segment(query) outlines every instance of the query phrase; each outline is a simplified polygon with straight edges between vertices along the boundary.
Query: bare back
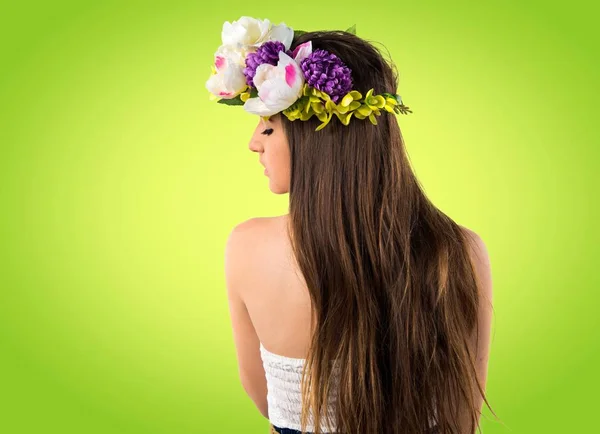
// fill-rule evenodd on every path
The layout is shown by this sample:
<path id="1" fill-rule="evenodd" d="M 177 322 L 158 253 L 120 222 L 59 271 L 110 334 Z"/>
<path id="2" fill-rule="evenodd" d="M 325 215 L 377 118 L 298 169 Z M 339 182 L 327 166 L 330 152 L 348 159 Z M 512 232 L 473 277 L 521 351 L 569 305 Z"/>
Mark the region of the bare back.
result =
<path id="1" fill-rule="evenodd" d="M 307 286 L 300 270 L 296 264 L 286 230 L 289 214 L 280 216 L 264 218 L 258 235 L 261 243 L 260 256 L 255 262 L 259 264 L 248 280 L 242 296 L 253 325 L 260 341 L 269 351 L 283 356 L 295 358 L 306 358 L 309 346 L 310 332 L 310 309 L 311 303 Z M 467 228 L 460 226 L 463 231 L 476 235 Z"/>
<path id="2" fill-rule="evenodd" d="M 308 351 L 310 334 L 310 299 L 304 279 L 294 260 L 286 229 L 288 215 L 265 218 L 263 227 L 261 227 L 260 243 L 265 243 L 260 250 L 262 258 L 256 258 L 259 265 L 244 290 L 243 299 L 259 339 L 269 351 L 288 357 L 305 358 Z"/>

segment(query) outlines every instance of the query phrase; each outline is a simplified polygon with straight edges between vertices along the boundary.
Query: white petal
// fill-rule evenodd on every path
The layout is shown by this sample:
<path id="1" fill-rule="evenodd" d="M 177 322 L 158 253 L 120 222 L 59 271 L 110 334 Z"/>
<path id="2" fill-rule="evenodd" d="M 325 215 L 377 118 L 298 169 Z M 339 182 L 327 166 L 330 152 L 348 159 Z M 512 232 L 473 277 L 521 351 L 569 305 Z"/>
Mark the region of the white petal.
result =
<path id="1" fill-rule="evenodd" d="M 262 34 L 262 30 L 259 23 L 253 22 L 254 23 L 250 23 L 247 27 L 245 27 L 246 32 L 246 36 L 244 40 L 244 44 L 249 45 L 254 43 L 261 38 Z"/>
<path id="2" fill-rule="evenodd" d="M 225 57 L 228 62 L 232 62 L 241 66 L 245 66 L 245 58 L 242 51 L 233 45 L 221 45 L 217 50 L 214 57 L 218 56 Z"/>
<path id="3" fill-rule="evenodd" d="M 281 85 L 281 81 L 277 82 L 275 80 L 271 80 L 264 83 L 263 87 L 259 93 L 259 97 L 263 102 L 273 113 L 273 114 L 284 110 L 288 108 L 297 101 L 298 98 L 287 92 Z"/>
<path id="4" fill-rule="evenodd" d="M 225 22 L 222 31 L 222 41 L 224 45 L 232 45 L 237 46 L 240 48 L 247 45 L 252 45 L 267 31 L 270 26 L 270 22 L 267 20 L 258 20 L 254 18 L 246 16 L 242 16 L 239 20 L 234 21 L 233 23 Z"/>
<path id="5" fill-rule="evenodd" d="M 231 36 L 233 32 L 232 25 L 230 22 L 226 21 L 223 25 L 221 35 L 223 45 L 224 44 L 231 44 L 233 43 L 232 38 Z"/>
<path id="6" fill-rule="evenodd" d="M 277 74 L 276 66 L 269 64 L 260 64 L 256 69 L 256 73 L 253 79 L 254 87 L 259 89 L 264 81 Z"/>
<path id="7" fill-rule="evenodd" d="M 258 97 L 264 102 L 266 106 L 272 109 L 276 112 L 278 112 L 286 109 L 296 102 L 301 93 L 289 87 L 285 81 L 285 79 L 278 76 L 278 77 L 265 81 L 258 93 Z"/>
<path id="8" fill-rule="evenodd" d="M 268 34 L 270 27 L 271 29 L 271 24 L 270 20 L 266 19 L 262 21 L 257 22 L 260 30 L 260 34 L 259 39 L 264 39 L 264 37 Z"/>
<path id="9" fill-rule="evenodd" d="M 290 89 L 290 93 L 294 94 L 299 96 L 304 84 L 304 76 L 298 64 L 289 56 L 285 52 L 281 51 L 279 53 L 279 60 L 277 66 L 278 70 L 278 74 L 281 74 L 284 80 L 284 82 L 287 86 L 287 82 L 285 80 L 286 68 L 288 65 L 292 65 L 294 69 L 296 74 L 294 83 Z"/>
<path id="10" fill-rule="evenodd" d="M 255 97 L 256 98 L 251 98 L 246 101 L 243 107 L 249 113 L 261 116 L 269 116 L 273 115 L 278 112 L 278 110 L 272 111 L 274 110 L 266 106 L 264 102 L 259 99 L 261 98 Z"/>
<path id="11" fill-rule="evenodd" d="M 236 95 L 242 92 L 246 86 L 246 79 L 243 70 L 240 66 L 232 65 L 224 71 L 224 83 L 227 89 L 232 92 Z"/>
<path id="12" fill-rule="evenodd" d="M 220 91 L 224 91 L 225 87 L 223 81 L 223 75 L 221 74 L 214 74 L 210 76 L 205 85 L 207 90 L 215 95 L 218 95 Z"/>
<path id="13" fill-rule="evenodd" d="M 294 59 L 299 66 L 300 62 L 307 57 L 312 53 L 312 41 L 308 41 L 296 47 L 296 54 L 294 58 Z"/>
<path id="14" fill-rule="evenodd" d="M 282 42 L 285 46 L 285 50 L 289 50 L 293 39 L 294 34 L 294 30 L 284 24 L 286 23 L 281 23 L 278 25 L 272 27 L 271 32 L 270 39 Z"/>
<path id="15" fill-rule="evenodd" d="M 226 22 L 223 27 L 222 36 L 222 41 L 223 45 L 232 45 L 234 46 L 241 43 L 245 37 L 246 31 L 244 27 L 237 22 L 230 24 Z"/>
<path id="16" fill-rule="evenodd" d="M 246 87 L 246 79 L 241 66 L 231 62 L 227 59 L 224 66 L 214 74 L 210 76 L 206 83 L 206 87 L 213 95 L 227 99 L 233 98 L 241 93 Z"/>

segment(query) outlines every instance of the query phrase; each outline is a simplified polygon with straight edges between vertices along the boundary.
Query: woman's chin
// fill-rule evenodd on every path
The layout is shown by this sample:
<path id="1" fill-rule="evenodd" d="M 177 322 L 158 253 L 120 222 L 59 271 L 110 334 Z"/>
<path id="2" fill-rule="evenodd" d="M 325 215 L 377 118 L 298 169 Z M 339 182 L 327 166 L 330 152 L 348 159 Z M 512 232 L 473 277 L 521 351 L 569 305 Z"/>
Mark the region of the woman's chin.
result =
<path id="1" fill-rule="evenodd" d="M 284 194 L 288 193 L 288 190 L 286 188 L 282 188 L 279 186 L 273 183 L 270 178 L 269 187 L 270 191 L 275 194 Z"/>

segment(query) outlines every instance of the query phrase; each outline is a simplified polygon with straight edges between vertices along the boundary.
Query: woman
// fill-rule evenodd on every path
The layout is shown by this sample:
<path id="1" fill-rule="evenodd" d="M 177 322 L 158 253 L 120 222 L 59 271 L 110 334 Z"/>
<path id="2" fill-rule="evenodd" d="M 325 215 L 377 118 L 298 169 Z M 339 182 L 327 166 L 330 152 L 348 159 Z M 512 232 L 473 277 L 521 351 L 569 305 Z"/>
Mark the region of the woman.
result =
<path id="1" fill-rule="evenodd" d="M 241 381 L 247 393 L 270 423 L 271 433 L 473 433 L 479 425 L 480 413 L 485 393 L 490 341 L 492 287 L 490 265 L 485 244 L 476 233 L 456 223 L 429 202 L 410 166 L 396 116 L 388 109 L 368 114 L 366 94 L 381 95 L 394 106 L 397 78 L 394 68 L 374 46 L 350 32 L 298 32 L 287 44 L 283 36 L 279 52 L 247 51 L 245 57 L 246 94 L 237 92 L 247 111 L 260 115 L 249 146 L 264 167 L 271 191 L 277 194 L 289 193 L 289 213 L 275 218 L 253 218 L 236 226 L 227 240 L 225 266 L 231 318 Z M 344 101 L 357 100 L 363 111 L 356 109 L 349 120 L 343 106 L 341 96 L 350 94 L 343 77 L 349 71 L 353 94 Z M 275 79 L 285 77 L 294 97 L 272 100 Z M 333 101 L 307 108 L 306 89 L 322 89 L 316 95 Z M 293 71 L 298 65 L 302 72 L 304 91 L 295 94 Z M 310 44 L 313 62 L 298 54 Z M 259 56 L 267 66 L 255 68 Z"/>

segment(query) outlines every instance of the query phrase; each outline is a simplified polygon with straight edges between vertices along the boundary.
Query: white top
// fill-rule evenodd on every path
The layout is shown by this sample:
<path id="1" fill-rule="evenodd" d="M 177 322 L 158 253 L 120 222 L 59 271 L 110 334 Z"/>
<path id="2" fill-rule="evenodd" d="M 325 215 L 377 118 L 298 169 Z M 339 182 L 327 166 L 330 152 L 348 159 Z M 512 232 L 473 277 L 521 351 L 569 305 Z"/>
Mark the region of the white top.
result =
<path id="1" fill-rule="evenodd" d="M 266 350 L 261 341 L 260 350 L 267 382 L 267 395 L 269 422 L 278 427 L 300 430 L 301 402 L 301 387 L 300 383 L 302 369 L 305 359 L 299 358 L 292 358 L 276 354 Z M 328 398 L 328 413 L 334 429 L 336 428 L 335 413 L 335 407 L 337 399 L 337 381 Z M 306 431 L 314 432 L 314 420 L 310 409 Z M 335 364 L 333 374 L 339 381 L 339 364 Z M 322 432 L 333 432 L 327 430 L 322 414 Z M 434 419 L 430 417 L 430 428 L 435 425 Z"/>
<path id="2" fill-rule="evenodd" d="M 261 342 L 260 347 L 261 355 L 266 376 L 268 393 L 267 395 L 269 422 L 278 427 L 300 430 L 301 409 L 301 374 L 305 359 L 282 356 L 268 351 Z M 334 429 L 336 428 L 335 413 L 337 386 L 337 381 L 328 398 L 328 413 Z M 310 409 L 306 431 L 315 432 L 314 420 Z M 323 413 L 321 421 L 322 432 L 336 432 L 327 430 Z M 334 376 L 339 378 L 339 365 L 334 365 Z"/>

